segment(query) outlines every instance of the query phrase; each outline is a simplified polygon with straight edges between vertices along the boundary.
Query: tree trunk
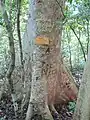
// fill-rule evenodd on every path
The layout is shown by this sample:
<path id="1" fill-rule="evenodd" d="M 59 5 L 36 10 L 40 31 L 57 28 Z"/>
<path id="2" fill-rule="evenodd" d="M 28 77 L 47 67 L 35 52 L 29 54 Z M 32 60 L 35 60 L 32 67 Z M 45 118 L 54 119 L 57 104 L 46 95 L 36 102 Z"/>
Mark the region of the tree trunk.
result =
<path id="1" fill-rule="evenodd" d="M 53 120 L 48 107 L 48 101 L 49 103 L 47 96 L 48 93 L 47 84 L 48 79 L 54 81 L 55 79 L 55 83 L 50 87 L 55 87 L 58 79 L 59 73 L 59 68 L 60 42 L 58 41 L 61 41 L 61 29 L 62 29 L 59 24 L 59 20 L 62 20 L 62 14 L 60 11 L 59 2 L 58 2 L 54 0 L 31 0 L 30 6 L 31 10 L 30 9 L 29 19 L 27 27 L 27 31 L 28 39 L 30 39 L 31 49 L 32 55 L 31 59 L 32 67 L 32 76 L 31 95 L 29 105 L 27 113 L 26 120 L 36 119 L 39 120 Z M 62 6 L 62 9 L 64 5 L 64 1 L 60 1 L 60 5 Z M 53 96 L 53 102 L 55 100 L 54 95 Z M 52 77 L 52 73 L 53 71 L 53 75 Z M 55 94 L 55 90 L 54 92 L 53 94 Z M 51 67 L 52 69 L 49 68 Z"/>
<path id="2" fill-rule="evenodd" d="M 82 81 L 80 88 L 78 97 L 77 102 L 76 109 L 74 115 L 73 120 L 90 120 L 90 93 L 89 95 L 90 87 L 90 49 L 89 47 L 88 57 L 84 71 Z"/>
<path id="3" fill-rule="evenodd" d="M 86 18 L 87 24 L 87 56 L 88 54 L 88 48 L 90 39 L 89 26 L 89 19 Z"/>
<path id="4" fill-rule="evenodd" d="M 11 59 L 9 67 L 6 75 L 7 77 L 10 89 L 12 99 L 14 108 L 14 110 L 16 118 L 17 118 L 17 114 L 18 106 L 16 99 L 15 90 L 14 89 L 12 77 L 12 74 L 14 70 L 15 64 L 15 54 L 14 39 L 12 29 L 11 21 L 9 21 L 8 16 L 8 15 L 5 9 L 5 5 L 4 1 L 0 0 L 0 6 L 3 17 L 5 23 L 8 36 L 9 41 L 10 55 Z"/>
<path id="5" fill-rule="evenodd" d="M 70 41 L 71 43 L 71 33 L 68 34 L 68 31 L 66 29 L 67 39 L 68 43 L 68 47 L 69 51 L 68 49 L 69 55 L 69 61 L 70 65 L 70 69 L 73 73 L 72 61 L 72 55 Z"/>

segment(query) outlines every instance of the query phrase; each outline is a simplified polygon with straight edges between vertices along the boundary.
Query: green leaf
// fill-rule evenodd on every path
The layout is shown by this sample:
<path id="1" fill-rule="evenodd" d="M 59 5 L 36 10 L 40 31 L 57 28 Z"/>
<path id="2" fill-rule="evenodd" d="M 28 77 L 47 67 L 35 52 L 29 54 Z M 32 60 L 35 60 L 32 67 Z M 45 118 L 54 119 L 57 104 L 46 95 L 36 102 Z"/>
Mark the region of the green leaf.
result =
<path id="1" fill-rule="evenodd" d="M 72 1 L 73 0 L 68 0 L 68 3 L 69 1 L 71 5 Z"/>

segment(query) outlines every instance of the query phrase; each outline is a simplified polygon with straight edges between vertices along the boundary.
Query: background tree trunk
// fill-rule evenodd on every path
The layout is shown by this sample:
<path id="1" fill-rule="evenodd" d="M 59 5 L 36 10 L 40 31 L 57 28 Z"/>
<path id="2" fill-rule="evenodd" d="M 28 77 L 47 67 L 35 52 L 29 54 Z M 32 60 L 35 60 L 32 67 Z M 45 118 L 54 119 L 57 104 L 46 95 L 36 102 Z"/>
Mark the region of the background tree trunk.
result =
<path id="1" fill-rule="evenodd" d="M 90 93 L 89 95 L 90 87 L 90 49 L 89 47 L 88 57 L 84 71 L 82 81 L 80 88 L 78 97 L 77 102 L 76 109 L 74 115 L 73 120 L 90 120 Z"/>
<path id="2" fill-rule="evenodd" d="M 12 29 L 12 25 L 10 21 L 9 20 L 8 15 L 5 9 L 5 5 L 4 1 L 0 0 L 0 4 L 1 10 L 5 24 L 8 36 L 9 42 L 10 56 L 11 57 L 10 64 L 8 70 L 6 74 L 6 78 L 7 77 L 10 89 L 10 91 L 13 103 L 15 115 L 17 120 L 17 115 L 18 105 L 16 99 L 17 101 L 14 88 L 12 77 L 12 74 L 14 70 L 15 66 L 15 54 L 14 39 Z"/>

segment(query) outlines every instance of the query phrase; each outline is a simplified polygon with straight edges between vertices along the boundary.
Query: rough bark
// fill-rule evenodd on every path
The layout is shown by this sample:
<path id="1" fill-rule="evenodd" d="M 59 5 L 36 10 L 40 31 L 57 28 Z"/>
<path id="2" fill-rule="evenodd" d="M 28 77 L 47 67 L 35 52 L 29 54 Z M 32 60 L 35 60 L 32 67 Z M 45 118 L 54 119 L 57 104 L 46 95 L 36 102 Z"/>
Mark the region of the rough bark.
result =
<path id="1" fill-rule="evenodd" d="M 54 97 L 54 101 L 55 100 L 53 104 L 62 104 L 66 103 L 71 100 L 75 100 L 77 98 L 78 90 L 74 82 L 74 80 L 70 72 L 66 66 L 61 62 L 60 68 L 62 69 L 58 72 L 61 72 L 59 74 L 59 78 L 58 78 L 56 86 L 52 88 L 49 94 L 51 94 L 48 96 L 53 95 L 53 90 L 57 92 L 56 93 Z M 51 97 L 50 101 L 49 105 L 53 99 Z M 54 84 L 54 80 L 53 82 L 51 84 Z M 48 83 L 50 84 L 50 82 Z"/>
<path id="2" fill-rule="evenodd" d="M 59 21 L 57 20 L 62 20 L 62 13 L 60 12 L 60 8 L 58 4 L 60 2 L 61 6 L 65 5 L 64 4 L 64 1 L 60 1 L 57 4 L 57 1 L 53 0 L 32 0 L 30 4 L 31 11 L 30 13 L 30 17 L 28 22 L 29 24 L 27 29 L 30 33 L 29 32 L 30 38 L 28 39 L 31 39 L 32 57 L 32 80 L 31 91 L 31 95 L 28 109 L 27 114 L 26 120 L 30 120 L 34 118 L 35 120 L 35 116 L 36 116 L 38 120 L 51 120 L 53 119 L 48 108 L 48 101 L 49 103 L 47 96 L 48 92 L 47 85 L 47 81 L 50 80 L 54 81 L 55 80 L 54 86 L 53 85 L 52 83 L 51 87 L 56 87 L 55 86 L 58 78 L 59 70 L 59 61 L 60 47 L 59 49 L 60 44 L 59 39 L 61 42 L 61 37 L 60 39 L 61 33 L 61 27 L 59 27 Z M 54 69 L 53 70 L 51 69 L 50 68 L 50 67 Z M 53 76 L 52 77 L 52 72 L 53 72 Z M 52 94 L 55 94 L 55 90 L 54 93 Z M 53 102 L 55 100 L 51 101 Z M 51 73 L 49 73 L 50 71 Z M 51 96 L 53 97 L 55 96 Z M 56 98 L 52 98 L 54 99 Z M 51 91 L 51 88 L 50 89 Z"/>
<path id="3" fill-rule="evenodd" d="M 87 59 L 84 71 L 82 80 L 79 92 L 77 101 L 76 108 L 74 115 L 73 120 L 90 120 L 90 93 L 89 95 L 90 87 L 90 49 L 89 47 L 88 58 L 89 59 Z"/>

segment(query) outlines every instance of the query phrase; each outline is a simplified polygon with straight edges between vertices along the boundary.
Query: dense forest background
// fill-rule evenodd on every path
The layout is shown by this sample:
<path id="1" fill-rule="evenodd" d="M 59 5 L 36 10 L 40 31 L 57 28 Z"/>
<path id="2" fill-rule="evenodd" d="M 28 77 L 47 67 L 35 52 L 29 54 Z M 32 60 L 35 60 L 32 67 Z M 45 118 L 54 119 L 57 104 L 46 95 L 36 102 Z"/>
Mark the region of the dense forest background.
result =
<path id="1" fill-rule="evenodd" d="M 87 57 L 88 48 L 89 44 L 89 6 L 90 8 L 89 3 L 88 1 L 72 1 L 71 3 L 67 2 L 65 8 L 65 13 L 64 13 L 66 18 L 63 29 L 62 48 L 62 57 L 64 58 L 65 62 L 70 68 L 73 72 L 74 69 L 77 69 L 77 71 L 82 70 L 83 70 L 85 61 L 86 61 Z M 7 32 L 6 32 L 4 20 L 2 17 L 2 15 L 0 15 L 0 34 L 1 38 L 0 43 L 0 65 L 0 71 L 1 76 L 3 76 L 7 69 L 9 56 L 9 49 Z M 6 1 L 6 9 L 9 16 L 11 16 L 13 30 L 15 42 L 16 51 L 19 50 L 18 44 L 20 43 L 18 41 L 16 21 L 17 15 L 16 17 L 17 12 L 16 1 L 14 1 L 12 6 L 10 6 L 10 2 L 12 1 Z M 26 1 L 21 2 L 21 6 L 20 21 L 20 25 L 21 34 L 22 40 L 24 35 L 27 22 L 28 16 L 28 14 L 29 2 L 25 0 Z M 13 10 L 12 8 L 13 6 Z"/>
<path id="2" fill-rule="evenodd" d="M 0 8 L 1 9 L 0 14 L 0 99 L 2 103 L 4 97 L 8 94 L 12 93 L 12 88 L 10 91 L 10 86 L 9 86 L 7 77 L 6 77 L 8 69 L 10 65 L 11 61 L 10 62 L 11 54 L 10 47 L 10 43 L 8 35 L 10 31 L 8 31 L 7 27 L 9 24 L 11 28 L 10 28 L 13 35 L 13 39 L 15 47 L 15 55 L 16 53 L 15 59 L 15 63 L 14 72 L 10 74 L 12 74 L 13 84 L 16 94 L 18 103 L 18 105 L 20 101 L 20 111 L 28 102 L 25 98 L 25 96 L 28 100 L 29 94 L 26 89 L 29 91 L 28 83 L 27 78 L 25 82 L 25 79 L 24 72 L 28 70 L 28 68 L 24 68 L 24 64 L 28 64 L 29 63 L 25 63 L 25 59 L 27 59 L 23 52 L 23 47 L 22 45 L 25 38 L 26 28 L 28 24 L 28 20 L 30 16 L 29 12 L 29 8 L 30 4 L 28 0 L 1 0 L 0 3 L 2 5 L 1 3 L 3 2 L 3 7 L 1 7 Z M 65 7 L 62 11 L 62 7 L 60 6 L 62 13 L 64 17 L 63 22 L 59 21 L 58 20 L 58 24 L 62 25 L 62 35 L 61 48 L 62 58 L 64 63 L 70 70 L 73 76 L 75 79 L 74 83 L 75 82 L 78 87 L 79 88 L 82 78 L 82 76 L 84 68 L 88 53 L 88 48 L 90 44 L 90 1 L 88 0 L 69 0 L 65 2 Z M 6 112 L 7 108 L 4 108 L 5 113 L 1 111 L 2 106 L 0 104 L 0 120 L 4 120 L 8 119 L 8 120 L 13 120 L 12 117 L 10 119 L 10 116 L 14 116 L 15 115 L 11 115 L 12 113 L 7 114 L 9 115 L 5 115 Z M 70 117 L 65 119 L 67 119 L 67 120 L 72 118 L 72 113 L 74 112 L 75 106 L 76 101 L 68 103 L 69 112 L 68 113 Z M 30 77 L 32 76 L 28 73 L 30 72 L 26 72 L 25 75 Z M 7 19 L 8 23 L 6 25 L 5 18 Z M 6 12 L 6 16 L 4 16 L 4 9 Z M 4 118 L 5 116 L 9 116 L 9 118 Z M 14 105 L 14 109 L 16 112 L 16 108 Z M 26 111 L 22 110 L 22 114 Z M 22 102 L 19 100 L 23 99 Z M 4 106 L 6 103 L 3 102 Z M 11 106 L 10 109 L 12 110 Z M 30 48 L 27 49 L 30 50 Z"/>

